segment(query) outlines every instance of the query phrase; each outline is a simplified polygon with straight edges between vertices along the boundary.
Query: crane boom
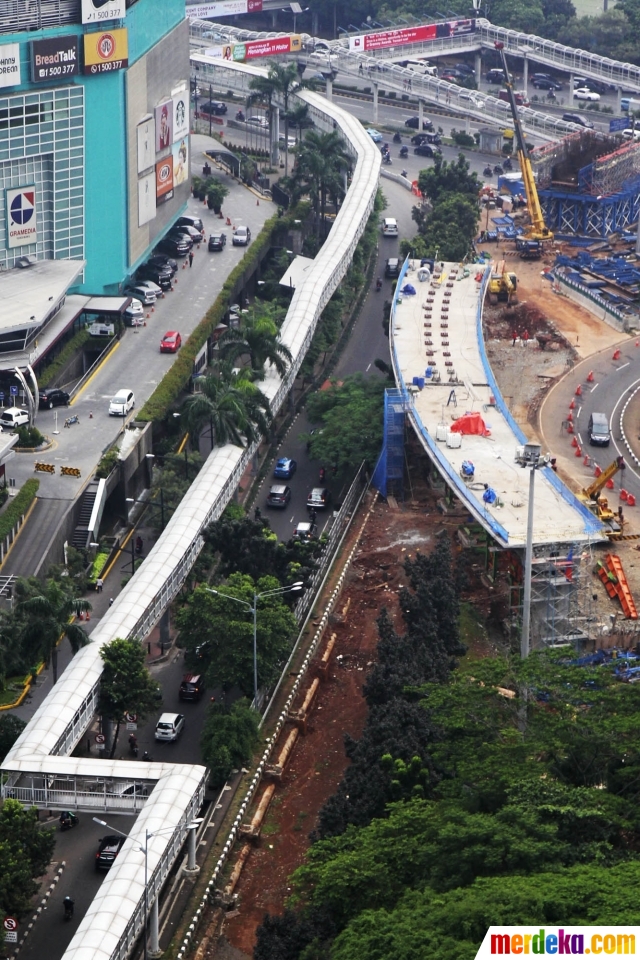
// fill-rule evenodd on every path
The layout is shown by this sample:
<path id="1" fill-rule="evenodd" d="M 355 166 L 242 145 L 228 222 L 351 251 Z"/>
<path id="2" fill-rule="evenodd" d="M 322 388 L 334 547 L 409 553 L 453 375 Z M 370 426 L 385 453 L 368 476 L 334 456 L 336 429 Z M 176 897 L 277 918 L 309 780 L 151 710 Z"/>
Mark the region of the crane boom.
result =
<path id="1" fill-rule="evenodd" d="M 583 495 L 592 500 L 597 500 L 600 492 L 606 484 L 608 480 L 614 476 L 620 470 L 625 469 L 626 465 L 622 456 L 619 456 L 609 465 L 591 485 L 583 490 Z"/>
<path id="2" fill-rule="evenodd" d="M 504 44 L 500 41 L 496 41 L 494 45 L 500 56 L 505 79 L 505 83 L 514 124 L 518 157 L 521 169 L 526 194 L 529 213 L 531 223 L 529 231 L 524 235 L 527 240 L 548 241 L 553 239 L 553 235 L 545 223 L 535 183 L 516 103 L 513 86 L 508 69 L 504 49 Z"/>

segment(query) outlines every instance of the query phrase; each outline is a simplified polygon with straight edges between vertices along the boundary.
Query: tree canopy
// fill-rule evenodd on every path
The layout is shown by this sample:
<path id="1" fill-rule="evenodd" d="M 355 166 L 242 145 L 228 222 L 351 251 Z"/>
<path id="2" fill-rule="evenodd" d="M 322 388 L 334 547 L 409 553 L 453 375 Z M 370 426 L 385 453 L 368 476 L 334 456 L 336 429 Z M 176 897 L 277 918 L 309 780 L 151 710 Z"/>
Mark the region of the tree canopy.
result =
<path id="1" fill-rule="evenodd" d="M 319 391 L 311 395 L 307 403 L 307 413 L 312 422 L 321 425 L 321 429 L 308 437 L 311 456 L 336 469 L 338 474 L 345 476 L 365 460 L 371 469 L 375 464 L 381 449 L 383 433 L 383 397 L 386 383 L 378 377 L 366 379 L 361 373 L 348 377 L 341 383 L 334 381 L 329 389 Z"/>

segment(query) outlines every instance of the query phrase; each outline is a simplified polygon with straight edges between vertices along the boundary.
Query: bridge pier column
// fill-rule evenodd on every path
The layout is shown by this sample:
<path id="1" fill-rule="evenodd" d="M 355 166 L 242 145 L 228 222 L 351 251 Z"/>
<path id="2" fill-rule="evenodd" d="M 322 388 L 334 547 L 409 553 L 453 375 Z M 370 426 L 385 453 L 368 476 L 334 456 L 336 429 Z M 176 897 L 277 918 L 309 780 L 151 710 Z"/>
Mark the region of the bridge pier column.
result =
<path id="1" fill-rule="evenodd" d="M 418 116 L 419 120 L 418 127 L 418 132 L 421 132 L 423 128 L 424 103 L 421 99 L 420 99 L 418 102 Z"/>
<path id="2" fill-rule="evenodd" d="M 570 72 L 569 77 L 569 103 L 570 107 L 573 103 L 574 97 L 574 76 L 573 72 Z"/>
<path id="3" fill-rule="evenodd" d="M 187 865 L 184 869 L 184 872 L 189 875 L 193 875 L 198 873 L 200 869 L 196 861 L 196 826 L 189 828 L 188 849 L 188 860 Z"/>
<path id="4" fill-rule="evenodd" d="M 171 642 L 170 631 L 170 608 L 167 607 L 160 619 L 159 626 L 159 638 L 161 653 L 164 654 L 165 646 L 169 646 Z"/>
<path id="5" fill-rule="evenodd" d="M 273 10 L 272 13 L 271 17 L 272 23 L 272 30 L 276 30 L 277 28 L 277 16 L 278 10 Z"/>
<path id="6" fill-rule="evenodd" d="M 271 137 L 272 135 L 271 148 L 271 163 L 275 168 L 279 167 L 280 160 L 279 141 L 279 117 L 280 111 L 278 106 L 272 104 Z"/>
<path id="7" fill-rule="evenodd" d="M 622 91 L 622 87 L 616 87 L 616 113 L 619 114 L 622 112 L 621 107 Z"/>
<path id="8" fill-rule="evenodd" d="M 377 124 L 378 118 L 378 100 L 379 84 L 375 82 L 373 84 L 373 122 Z"/>
<path id="9" fill-rule="evenodd" d="M 475 57 L 475 66 L 474 64 L 475 72 L 475 77 L 476 83 L 480 86 L 482 66 L 482 61 L 481 52 L 476 52 Z"/>
<path id="10" fill-rule="evenodd" d="M 332 91 L 333 81 L 331 76 L 326 76 L 326 97 L 328 101 L 332 102 Z"/>
<path id="11" fill-rule="evenodd" d="M 148 956 L 152 958 L 157 958 L 161 957 L 163 952 L 159 947 L 159 927 L 158 904 L 158 898 L 157 896 L 150 908 L 149 923 L 149 943 Z"/>
<path id="12" fill-rule="evenodd" d="M 528 59 L 525 53 L 523 57 L 523 89 L 526 95 L 528 87 Z"/>

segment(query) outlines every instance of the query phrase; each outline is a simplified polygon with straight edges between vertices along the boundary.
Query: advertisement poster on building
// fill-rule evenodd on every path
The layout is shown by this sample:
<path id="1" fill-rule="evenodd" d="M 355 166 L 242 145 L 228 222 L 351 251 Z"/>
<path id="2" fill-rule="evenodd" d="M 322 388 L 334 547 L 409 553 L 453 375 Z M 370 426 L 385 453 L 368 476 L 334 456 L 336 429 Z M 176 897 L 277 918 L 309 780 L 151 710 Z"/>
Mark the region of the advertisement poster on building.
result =
<path id="1" fill-rule="evenodd" d="M 155 116 L 156 140 L 155 147 L 157 153 L 159 153 L 171 145 L 173 138 L 172 128 L 173 114 L 173 103 L 170 99 L 155 108 L 154 112 Z"/>
<path id="2" fill-rule="evenodd" d="M 215 17 L 237 15 L 262 11 L 262 0 L 218 0 L 215 2 L 186 4 L 186 16 L 190 19 L 203 19 Z"/>
<path id="3" fill-rule="evenodd" d="M 173 197 L 173 157 L 169 156 L 157 162 L 155 167 L 156 187 L 156 203 L 159 204 L 165 202 Z"/>
<path id="4" fill-rule="evenodd" d="M 173 186 L 176 187 L 183 183 L 187 182 L 189 170 L 188 159 L 188 141 L 185 137 L 182 141 L 174 143 L 172 148 L 173 162 Z"/>
<path id="5" fill-rule="evenodd" d="M 9 189 L 5 190 L 5 206 L 7 214 L 7 247 L 14 248 L 23 246 L 37 242 L 36 204 L 36 190 L 35 185 Z"/>
<path id="6" fill-rule="evenodd" d="M 189 131 L 189 100 L 187 90 L 178 94 L 173 97 L 173 129 L 172 134 L 174 142 L 180 141 L 188 135 Z"/>
<path id="7" fill-rule="evenodd" d="M 137 125 L 137 172 L 141 173 L 155 165 L 155 122 L 152 116 Z"/>
<path id="8" fill-rule="evenodd" d="M 240 62 L 250 59 L 292 53 L 297 53 L 302 50 L 301 35 L 289 35 L 275 38 L 224 45 L 207 48 L 205 53 L 209 56 Z"/>
<path id="9" fill-rule="evenodd" d="M 103 23 L 110 20 L 117 19 L 122 19 L 126 17 L 126 0 L 82 0 L 82 24 L 97 23 Z"/>
<path id="10" fill-rule="evenodd" d="M 21 83 L 20 57 L 20 43 L 12 43 L 10 44 L 0 45 L 0 88 L 10 87 Z"/>
<path id="11" fill-rule="evenodd" d="M 31 76 L 32 82 L 43 82 L 68 78 L 79 74 L 79 38 L 72 35 L 40 40 L 31 41 Z"/>
<path id="12" fill-rule="evenodd" d="M 126 27 L 104 32 L 89 33 L 84 35 L 84 74 L 97 74 L 115 71 L 126 68 L 128 64 L 128 36 Z"/>
<path id="13" fill-rule="evenodd" d="M 140 227 L 152 220 L 156 214 L 156 188 L 155 184 L 156 176 L 154 172 L 141 178 L 138 182 L 138 224 Z"/>
<path id="14" fill-rule="evenodd" d="M 472 34 L 476 28 L 476 19 L 465 19 L 434 24 L 424 25 L 349 37 L 349 50 L 363 52 L 451 37 Z"/>

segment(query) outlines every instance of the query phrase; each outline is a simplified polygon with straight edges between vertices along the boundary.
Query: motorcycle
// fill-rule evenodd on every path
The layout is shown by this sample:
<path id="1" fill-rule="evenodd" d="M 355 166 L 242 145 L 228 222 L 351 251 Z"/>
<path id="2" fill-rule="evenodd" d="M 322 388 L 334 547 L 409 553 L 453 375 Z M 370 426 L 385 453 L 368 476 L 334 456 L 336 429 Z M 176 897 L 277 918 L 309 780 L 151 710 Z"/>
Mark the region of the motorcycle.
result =
<path id="1" fill-rule="evenodd" d="M 399 156 L 402 158 L 406 158 L 408 155 L 408 148 L 405 144 L 405 146 L 402 146 L 399 152 Z"/>
<path id="2" fill-rule="evenodd" d="M 513 168 L 512 161 L 508 158 L 506 158 L 503 163 L 503 169 L 507 171 L 511 171 Z"/>
<path id="3" fill-rule="evenodd" d="M 242 110 L 238 110 L 235 116 L 235 120 L 240 122 L 244 122 L 245 120 L 245 116 Z"/>
<path id="4" fill-rule="evenodd" d="M 406 169 L 403 169 L 401 172 L 401 176 L 404 178 L 406 178 L 408 177 L 408 173 Z"/>
<path id="5" fill-rule="evenodd" d="M 504 171 L 503 172 L 503 168 L 501 165 L 497 164 L 498 165 L 495 165 L 493 169 L 493 173 L 496 175 L 502 175 Z"/>
<path id="6" fill-rule="evenodd" d="M 73 917 L 74 909 L 74 900 L 67 896 L 63 899 L 64 919 L 65 921 L 69 920 Z"/>
<path id="7" fill-rule="evenodd" d="M 153 758 L 149 754 L 147 751 L 144 751 L 142 758 L 143 761 L 149 762 L 153 762 Z"/>
<path id="8" fill-rule="evenodd" d="M 78 825 L 79 819 L 77 816 L 69 811 L 66 811 L 61 814 L 59 820 L 61 833 Z"/>
<path id="9" fill-rule="evenodd" d="M 135 551 L 137 555 L 141 555 L 143 548 L 143 541 L 142 539 L 139 535 L 136 539 L 135 544 Z"/>
<path id="10" fill-rule="evenodd" d="M 382 288 L 382 280 L 379 276 L 376 282 L 376 292 L 379 292 Z"/>
<path id="11" fill-rule="evenodd" d="M 131 734 L 129 738 L 129 751 L 132 756 L 137 757 L 139 752 L 137 739 L 134 734 Z"/>
<path id="12" fill-rule="evenodd" d="M 385 153 L 382 158 L 382 162 L 388 165 L 392 165 L 392 159 L 389 153 Z"/>
<path id="13" fill-rule="evenodd" d="M 393 137 L 393 142 L 396 143 L 400 143 L 402 142 L 402 138 L 400 134 L 399 133 L 395 133 Z"/>
<path id="14" fill-rule="evenodd" d="M 319 473 L 319 479 L 320 483 L 324 483 L 325 481 L 326 472 L 324 467 L 321 467 Z"/>
<path id="15" fill-rule="evenodd" d="M 488 177 L 492 176 L 493 172 L 492 168 L 489 164 L 484 168 L 483 173 L 484 177 Z"/>

